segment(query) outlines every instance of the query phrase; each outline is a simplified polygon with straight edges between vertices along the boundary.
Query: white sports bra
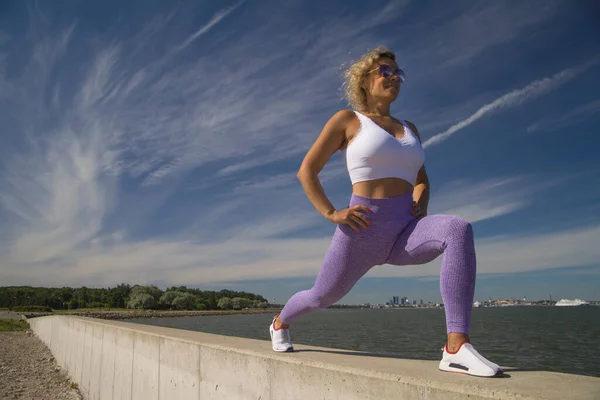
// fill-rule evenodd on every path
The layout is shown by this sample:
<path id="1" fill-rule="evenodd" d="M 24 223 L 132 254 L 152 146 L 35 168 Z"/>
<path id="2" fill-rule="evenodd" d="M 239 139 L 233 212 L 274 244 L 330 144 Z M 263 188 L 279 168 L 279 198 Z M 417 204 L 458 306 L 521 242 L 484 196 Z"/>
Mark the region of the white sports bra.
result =
<path id="1" fill-rule="evenodd" d="M 391 177 L 403 179 L 414 185 L 417 177 L 418 172 L 424 163 L 425 157 L 424 151 L 418 138 L 405 122 L 401 121 L 405 129 L 405 134 L 400 140 L 390 134 L 365 115 L 355 111 L 360 121 L 360 128 L 352 142 L 342 150 L 346 165 L 352 184 L 359 182 Z"/>

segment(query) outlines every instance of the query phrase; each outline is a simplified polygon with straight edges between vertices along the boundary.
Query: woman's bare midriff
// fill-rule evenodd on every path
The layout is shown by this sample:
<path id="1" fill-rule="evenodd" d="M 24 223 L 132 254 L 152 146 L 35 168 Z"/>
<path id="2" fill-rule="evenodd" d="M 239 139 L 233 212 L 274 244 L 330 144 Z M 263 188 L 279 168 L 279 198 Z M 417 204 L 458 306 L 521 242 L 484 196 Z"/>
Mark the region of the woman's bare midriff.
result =
<path id="1" fill-rule="evenodd" d="M 370 181 L 356 182 L 352 188 L 352 192 L 356 195 L 369 198 L 387 198 L 399 196 L 413 192 L 413 185 L 405 180 L 397 178 L 383 178 Z"/>

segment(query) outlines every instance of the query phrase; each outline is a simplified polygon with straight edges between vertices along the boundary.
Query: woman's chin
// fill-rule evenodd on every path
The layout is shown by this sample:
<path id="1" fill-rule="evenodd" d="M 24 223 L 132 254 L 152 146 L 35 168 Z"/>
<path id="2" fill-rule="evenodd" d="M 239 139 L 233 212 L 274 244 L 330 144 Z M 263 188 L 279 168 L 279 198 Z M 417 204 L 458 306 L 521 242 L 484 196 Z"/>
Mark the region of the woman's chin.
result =
<path id="1" fill-rule="evenodd" d="M 382 98 L 391 103 L 397 99 L 399 93 L 396 91 L 386 91 L 386 92 Z"/>

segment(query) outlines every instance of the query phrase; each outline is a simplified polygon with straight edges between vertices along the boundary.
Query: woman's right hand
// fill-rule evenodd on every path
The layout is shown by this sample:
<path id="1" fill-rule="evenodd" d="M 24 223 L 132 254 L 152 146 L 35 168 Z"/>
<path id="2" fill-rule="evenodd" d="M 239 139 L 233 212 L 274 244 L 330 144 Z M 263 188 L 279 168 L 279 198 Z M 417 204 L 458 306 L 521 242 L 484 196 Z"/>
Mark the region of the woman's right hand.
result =
<path id="1" fill-rule="evenodd" d="M 367 230 L 371 224 L 370 220 L 360 211 L 372 212 L 367 206 L 361 205 L 356 205 L 340 210 L 335 210 L 329 215 L 328 219 L 332 222 L 336 224 L 346 224 L 359 233 L 360 230 L 358 226 L 361 226 Z"/>

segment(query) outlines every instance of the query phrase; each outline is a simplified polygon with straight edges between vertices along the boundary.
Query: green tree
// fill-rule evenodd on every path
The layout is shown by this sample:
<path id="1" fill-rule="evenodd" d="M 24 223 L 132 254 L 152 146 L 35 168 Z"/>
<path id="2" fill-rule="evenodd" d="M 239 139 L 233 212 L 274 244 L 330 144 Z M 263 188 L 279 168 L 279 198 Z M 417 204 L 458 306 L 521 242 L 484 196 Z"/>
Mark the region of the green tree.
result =
<path id="1" fill-rule="evenodd" d="M 206 305 L 202 300 L 197 298 L 196 301 L 196 309 L 199 310 L 206 310 L 208 307 Z"/>
<path id="2" fill-rule="evenodd" d="M 126 304 L 126 299 L 129 297 L 131 290 L 130 286 L 126 284 L 121 284 L 113 288 L 109 288 L 106 302 L 108 307 L 115 308 L 125 308 Z"/>
<path id="3" fill-rule="evenodd" d="M 163 299 L 164 291 L 153 285 L 148 286 L 136 285 L 132 286 L 122 283 L 115 287 L 103 288 L 89 288 L 84 286 L 79 288 L 64 287 L 58 288 L 49 288 L 25 286 L 18 286 L 0 287 L 0 308 L 11 308 L 17 306 L 37 306 L 50 307 L 54 309 L 62 309 L 66 308 L 73 309 L 92 306 L 99 307 L 124 308 L 133 305 L 137 307 L 151 307 L 164 308 L 173 307 L 172 303 L 175 298 L 175 294 L 170 295 Z M 205 291 L 184 286 L 173 286 L 165 292 L 187 293 L 195 297 L 194 308 L 217 309 L 229 309 L 234 306 L 226 301 L 219 306 L 220 299 L 228 298 L 230 303 L 233 298 L 245 300 L 236 300 L 236 308 L 258 307 L 261 302 L 266 302 L 264 297 L 250 293 L 234 291 L 225 289 L 218 291 Z M 141 294 L 146 294 L 152 297 L 154 301 L 150 300 L 145 297 L 141 298 Z M 183 304 L 187 307 L 191 304 Z"/>
<path id="4" fill-rule="evenodd" d="M 189 293 L 178 293 L 176 297 L 173 299 L 172 304 L 175 308 L 180 309 L 190 310 L 196 308 L 196 298 L 193 294 Z"/>
<path id="5" fill-rule="evenodd" d="M 158 303 L 168 308 L 172 307 L 173 300 L 181 293 L 174 291 L 166 291 L 161 297 Z"/>
<path id="6" fill-rule="evenodd" d="M 233 306 L 231 298 L 227 297 L 223 297 L 218 300 L 218 308 L 226 310 L 229 309 L 233 308 Z"/>
<path id="7" fill-rule="evenodd" d="M 131 297 L 136 296 L 142 293 L 148 294 L 150 296 L 154 298 L 154 302 L 156 305 L 159 301 L 163 293 L 159 288 L 153 285 L 147 286 L 135 285 L 131 290 L 129 296 Z"/>
<path id="8" fill-rule="evenodd" d="M 238 310 L 246 308 L 250 306 L 250 300 L 240 297 L 236 297 L 231 300 L 232 301 L 232 305 L 234 310 Z"/>
<path id="9" fill-rule="evenodd" d="M 127 308 L 140 309 L 150 309 L 155 307 L 157 303 L 154 297 L 147 293 L 138 291 L 131 295 L 127 304 Z"/>

